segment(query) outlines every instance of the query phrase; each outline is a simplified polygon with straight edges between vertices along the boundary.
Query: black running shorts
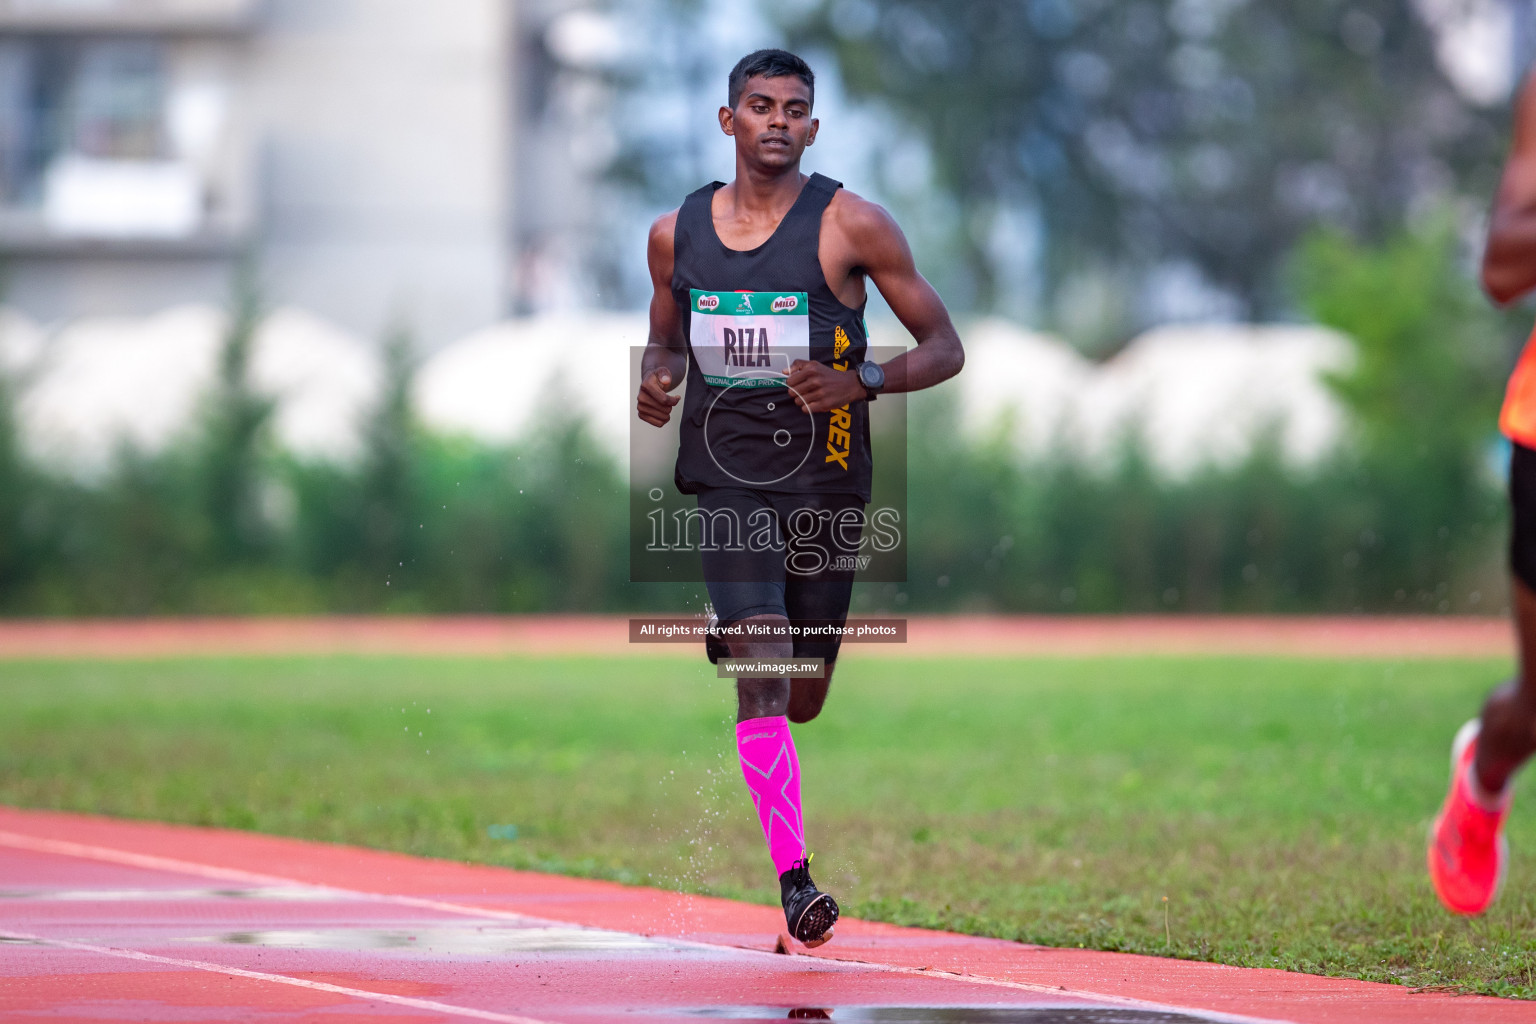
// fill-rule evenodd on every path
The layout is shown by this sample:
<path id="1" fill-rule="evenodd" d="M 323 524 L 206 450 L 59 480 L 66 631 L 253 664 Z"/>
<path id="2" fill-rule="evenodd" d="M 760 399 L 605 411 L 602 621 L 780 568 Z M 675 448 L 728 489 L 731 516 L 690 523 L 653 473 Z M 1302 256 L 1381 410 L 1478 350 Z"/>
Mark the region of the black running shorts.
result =
<path id="1" fill-rule="evenodd" d="M 1516 443 L 1512 447 L 1509 481 L 1512 523 L 1510 549 L 1510 566 L 1513 576 L 1531 589 L 1536 590 L 1536 451 Z"/>
<path id="2" fill-rule="evenodd" d="M 697 493 L 703 572 L 713 609 L 722 626 L 756 616 L 774 615 L 786 618 L 794 625 L 810 628 L 812 636 L 793 638 L 794 656 L 835 659 L 841 642 L 838 636 L 816 635 L 815 627 L 841 627 L 846 623 L 866 505 L 858 495 L 847 493 L 785 493 L 733 487 L 700 487 Z"/>

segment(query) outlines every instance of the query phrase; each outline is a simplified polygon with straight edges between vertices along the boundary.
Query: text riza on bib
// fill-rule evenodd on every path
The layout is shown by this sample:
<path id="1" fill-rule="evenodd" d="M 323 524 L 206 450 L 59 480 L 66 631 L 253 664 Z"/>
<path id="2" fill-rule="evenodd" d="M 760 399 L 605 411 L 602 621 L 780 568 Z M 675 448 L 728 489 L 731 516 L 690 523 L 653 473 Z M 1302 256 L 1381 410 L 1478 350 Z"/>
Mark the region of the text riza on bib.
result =
<path id="1" fill-rule="evenodd" d="M 804 292 L 713 292 L 691 288 L 691 345 L 706 383 L 718 387 L 783 387 L 791 365 L 797 360 L 810 359 L 810 305 Z"/>

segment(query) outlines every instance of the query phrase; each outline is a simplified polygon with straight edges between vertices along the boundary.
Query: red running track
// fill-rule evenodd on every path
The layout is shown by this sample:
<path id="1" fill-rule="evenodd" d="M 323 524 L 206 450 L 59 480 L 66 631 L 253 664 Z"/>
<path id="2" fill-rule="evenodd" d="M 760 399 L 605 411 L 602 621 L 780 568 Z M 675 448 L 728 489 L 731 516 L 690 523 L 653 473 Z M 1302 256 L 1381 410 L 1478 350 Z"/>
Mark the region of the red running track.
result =
<path id="1" fill-rule="evenodd" d="M 812 1017 L 874 1022 L 980 1021 L 989 1024 L 1193 1024 L 1204 1021 L 1381 1022 L 1508 1022 L 1536 1020 L 1536 1005 L 1512 1001 L 1416 992 L 1396 986 L 1129 955 L 1049 948 L 844 919 L 833 942 L 807 956 L 771 953 L 783 921 L 777 910 L 719 899 L 245 833 L 0 807 L 0 1017 L 8 1022 L 51 1021 L 451 1022 L 481 1019 L 512 1024 L 665 1023 Z"/>

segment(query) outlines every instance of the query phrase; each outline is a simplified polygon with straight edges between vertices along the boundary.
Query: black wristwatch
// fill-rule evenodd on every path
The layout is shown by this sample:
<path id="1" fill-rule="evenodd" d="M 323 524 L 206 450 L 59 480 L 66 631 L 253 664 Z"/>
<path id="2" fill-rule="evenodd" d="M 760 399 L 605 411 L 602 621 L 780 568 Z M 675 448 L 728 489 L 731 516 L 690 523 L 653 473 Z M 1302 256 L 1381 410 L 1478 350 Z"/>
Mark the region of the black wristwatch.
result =
<path id="1" fill-rule="evenodd" d="M 873 361 L 866 361 L 859 364 L 857 368 L 857 374 L 860 382 L 866 390 L 867 400 L 874 401 L 885 386 L 885 374 L 881 365 Z"/>

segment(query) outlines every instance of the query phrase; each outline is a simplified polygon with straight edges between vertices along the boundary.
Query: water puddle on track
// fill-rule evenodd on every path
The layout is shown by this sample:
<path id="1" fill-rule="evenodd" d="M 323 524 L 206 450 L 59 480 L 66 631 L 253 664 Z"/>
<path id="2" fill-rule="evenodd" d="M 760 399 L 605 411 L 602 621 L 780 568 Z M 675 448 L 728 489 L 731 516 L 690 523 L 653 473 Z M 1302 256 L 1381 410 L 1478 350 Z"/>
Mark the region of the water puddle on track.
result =
<path id="1" fill-rule="evenodd" d="M 221 899 L 314 902 L 339 902 L 354 898 L 349 894 L 308 886 L 282 887 L 269 886 L 255 888 L 123 889 L 22 889 L 0 890 L 0 900 L 108 902 L 216 900 Z"/>
<path id="2" fill-rule="evenodd" d="M 859 1022 L 863 1024 L 1214 1024 L 1221 1019 L 1186 1012 L 1120 1007 L 1073 1006 L 985 1007 L 930 1006 L 924 1007 L 862 1006 L 832 1008 L 734 1007 L 715 1007 L 692 1011 L 692 1015 L 707 1018 L 766 1022 L 790 1019 Z"/>
<path id="3" fill-rule="evenodd" d="M 262 930 L 240 931 L 182 941 L 307 950 L 363 951 L 384 950 L 419 951 L 434 954 L 565 953 L 598 952 L 675 952 L 678 948 L 669 943 L 620 932 L 572 927 L 511 927 L 490 925 L 407 928 L 355 928 Z"/>

